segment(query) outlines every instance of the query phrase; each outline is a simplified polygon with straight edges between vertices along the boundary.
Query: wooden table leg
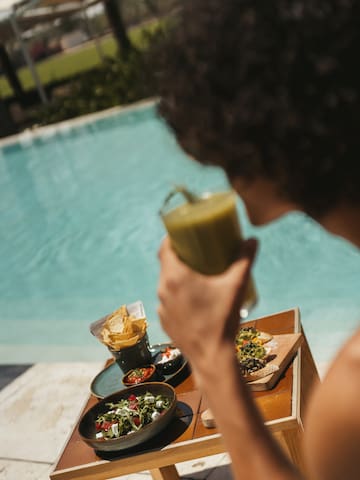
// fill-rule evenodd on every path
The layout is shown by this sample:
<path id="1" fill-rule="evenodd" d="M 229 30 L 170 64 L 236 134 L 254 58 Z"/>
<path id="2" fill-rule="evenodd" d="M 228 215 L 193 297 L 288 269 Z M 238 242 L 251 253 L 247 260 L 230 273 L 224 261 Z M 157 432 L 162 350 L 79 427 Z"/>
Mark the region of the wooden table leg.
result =
<path id="1" fill-rule="evenodd" d="M 300 416 L 303 423 L 306 416 L 306 408 L 308 404 L 308 400 L 314 388 L 316 388 L 320 382 L 319 376 L 314 360 L 305 335 L 303 344 L 301 348 L 300 356 L 301 360 L 301 388 L 300 411 Z M 306 428 L 306 425 L 303 426 Z"/>
<path id="2" fill-rule="evenodd" d="M 290 458 L 295 465 L 299 468 L 301 472 L 305 472 L 302 450 L 302 439 L 303 431 L 300 425 L 297 428 L 286 430 L 280 432 L 276 432 L 275 436 L 279 442 L 283 449 Z"/>
<path id="3" fill-rule="evenodd" d="M 175 465 L 171 465 L 163 467 L 162 467 L 155 469 L 150 470 L 153 480 L 179 480 L 180 478 Z"/>

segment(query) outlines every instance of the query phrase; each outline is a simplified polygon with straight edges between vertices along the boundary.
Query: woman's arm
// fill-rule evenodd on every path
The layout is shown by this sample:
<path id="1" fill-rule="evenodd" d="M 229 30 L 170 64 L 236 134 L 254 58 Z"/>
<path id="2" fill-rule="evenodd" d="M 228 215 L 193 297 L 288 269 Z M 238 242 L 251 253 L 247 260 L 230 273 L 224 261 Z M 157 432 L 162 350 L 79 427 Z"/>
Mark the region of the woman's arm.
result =
<path id="1" fill-rule="evenodd" d="M 200 384 L 201 389 L 207 397 L 218 427 L 222 434 L 224 442 L 232 460 L 232 466 L 235 478 L 242 479 L 246 478 L 255 480 L 260 479 L 282 480 L 299 479 L 300 475 L 284 455 L 266 427 L 262 418 L 251 396 L 249 389 L 240 376 L 236 358 L 234 354 L 234 347 L 233 343 L 223 347 L 214 360 L 210 369 L 207 365 L 197 366 L 196 374 Z"/>
<path id="2" fill-rule="evenodd" d="M 258 480 L 270 479 L 275 480 L 297 480 L 301 476 L 280 449 L 268 431 L 247 387 L 240 374 L 235 354 L 234 341 L 239 319 L 239 311 L 249 273 L 250 267 L 255 254 L 256 246 L 255 241 L 248 241 L 242 250 L 244 254 L 243 258 L 234 263 L 224 274 L 216 276 L 204 276 L 193 271 L 180 262 L 170 247 L 170 243 L 167 238 L 163 243 L 159 255 L 161 263 L 161 273 L 158 292 L 160 303 L 158 311 L 164 329 L 189 359 L 200 387 L 206 396 L 232 460 L 232 466 L 235 477 L 239 479 Z"/>
<path id="3" fill-rule="evenodd" d="M 360 480 L 360 411 L 359 407 L 360 389 L 360 329 L 355 334 L 342 348 L 321 385 L 316 390 L 313 394 L 306 417 L 306 429 L 304 435 L 304 451 L 306 463 L 312 479 L 340 480 Z"/>

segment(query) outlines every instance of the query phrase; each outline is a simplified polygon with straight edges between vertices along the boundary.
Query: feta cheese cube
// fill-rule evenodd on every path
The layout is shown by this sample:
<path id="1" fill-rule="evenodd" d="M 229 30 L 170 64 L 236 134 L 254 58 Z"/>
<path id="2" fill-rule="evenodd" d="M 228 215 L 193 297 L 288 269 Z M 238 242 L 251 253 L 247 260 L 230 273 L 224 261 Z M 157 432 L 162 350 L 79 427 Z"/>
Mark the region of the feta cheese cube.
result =
<path id="1" fill-rule="evenodd" d="M 160 413 L 156 411 L 154 411 L 151 416 L 152 417 L 152 421 L 153 420 L 157 419 L 160 415 Z"/>
<path id="2" fill-rule="evenodd" d="M 151 396 L 149 395 L 147 396 L 145 396 L 144 399 L 146 402 L 153 403 L 155 402 L 155 397 L 151 395 Z"/>
<path id="3" fill-rule="evenodd" d="M 111 429 L 114 435 L 117 436 L 119 435 L 119 426 L 116 422 L 116 424 L 113 424 L 111 427 Z"/>

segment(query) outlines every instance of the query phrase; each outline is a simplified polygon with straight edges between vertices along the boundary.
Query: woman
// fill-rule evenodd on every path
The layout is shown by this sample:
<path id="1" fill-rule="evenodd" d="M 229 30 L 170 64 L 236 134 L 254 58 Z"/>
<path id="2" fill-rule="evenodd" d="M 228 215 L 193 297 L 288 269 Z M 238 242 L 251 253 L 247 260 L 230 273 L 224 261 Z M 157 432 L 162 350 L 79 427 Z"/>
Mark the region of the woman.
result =
<path id="1" fill-rule="evenodd" d="M 186 2 L 162 55 L 162 69 L 160 73 L 160 112 L 174 132 L 180 145 L 192 157 L 202 163 L 222 166 L 231 184 L 244 201 L 251 222 L 256 225 L 265 224 L 292 210 L 299 210 L 307 213 L 329 231 L 360 247 L 360 70 L 356 60 L 360 45 L 360 6 L 357 0 L 198 0 Z M 160 302 L 158 311 L 163 327 L 191 362 L 201 388 L 206 395 L 231 458 L 234 477 L 241 479 L 298 479 L 302 476 L 284 455 L 270 435 L 240 375 L 234 351 L 234 339 L 244 290 L 256 249 L 256 240 L 249 240 L 241 247 L 241 255 L 226 272 L 217 276 L 204 276 L 191 270 L 176 257 L 167 238 L 160 248 L 161 273 L 158 291 Z M 313 393 L 306 420 L 304 451 L 308 478 L 319 480 L 360 480 L 360 413 L 357 407 L 360 394 L 360 329 L 341 349 L 322 384 Z M 208 368 L 215 359 L 218 369 Z M 227 398 L 225 410 L 222 399 Z"/>

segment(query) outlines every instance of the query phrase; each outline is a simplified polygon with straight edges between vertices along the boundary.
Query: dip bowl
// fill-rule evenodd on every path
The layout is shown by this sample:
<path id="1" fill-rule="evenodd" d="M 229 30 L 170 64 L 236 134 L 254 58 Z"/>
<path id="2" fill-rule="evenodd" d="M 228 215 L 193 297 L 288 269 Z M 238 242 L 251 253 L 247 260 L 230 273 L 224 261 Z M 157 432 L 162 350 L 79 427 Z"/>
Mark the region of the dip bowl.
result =
<path id="1" fill-rule="evenodd" d="M 166 348 L 162 350 L 156 355 L 154 359 L 154 363 L 159 372 L 166 375 L 175 372 L 181 365 L 183 361 L 183 357 L 180 351 L 176 348 L 171 346 L 167 346 Z"/>
<path id="2" fill-rule="evenodd" d="M 149 365 L 141 366 L 130 370 L 123 376 L 122 381 L 124 385 L 128 387 L 136 385 L 141 383 L 153 381 L 156 377 L 156 369 L 155 365 L 151 364 Z"/>

